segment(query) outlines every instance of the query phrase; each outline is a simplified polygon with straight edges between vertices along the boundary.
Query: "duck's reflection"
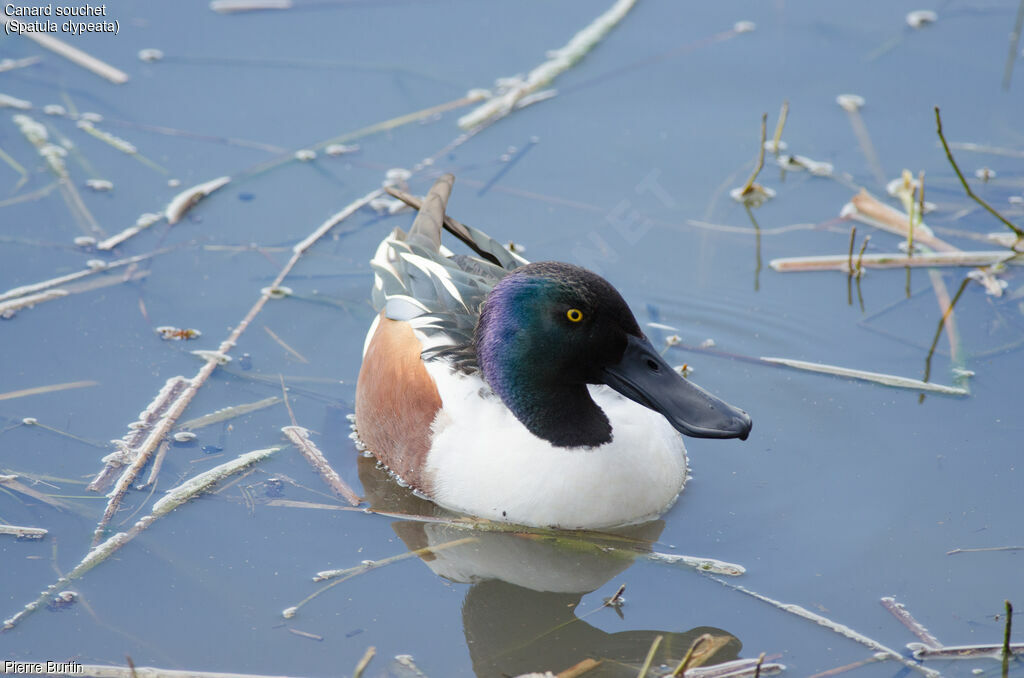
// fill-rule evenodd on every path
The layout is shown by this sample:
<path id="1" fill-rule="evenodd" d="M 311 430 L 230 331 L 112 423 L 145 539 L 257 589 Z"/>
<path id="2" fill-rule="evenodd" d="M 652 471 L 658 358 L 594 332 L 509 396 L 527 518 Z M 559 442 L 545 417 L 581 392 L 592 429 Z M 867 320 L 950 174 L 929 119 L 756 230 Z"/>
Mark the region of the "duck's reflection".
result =
<path id="1" fill-rule="evenodd" d="M 716 650 L 707 663 L 719 663 L 737 658 L 742 643 L 725 631 L 704 626 L 680 633 L 657 630 L 637 630 L 609 633 L 594 626 L 575 611 L 583 596 L 603 586 L 624 570 L 660 536 L 665 524 L 659 520 L 604 535 L 589 533 L 562 533 L 525 529 L 514 532 L 488 532 L 446 523 L 407 520 L 393 523 L 394 530 L 410 550 L 429 548 L 420 559 L 438 575 L 455 582 L 471 584 L 463 604 L 463 628 L 477 677 L 517 676 L 523 673 L 564 670 L 587 658 L 600 659 L 600 665 L 586 672 L 586 678 L 636 676 L 657 635 L 663 636 L 652 665 L 674 668 L 696 638 L 707 632 L 716 638 Z M 433 517 L 454 517 L 450 513 L 400 487 L 370 459 L 363 458 L 359 463 L 360 480 L 374 511 Z"/>

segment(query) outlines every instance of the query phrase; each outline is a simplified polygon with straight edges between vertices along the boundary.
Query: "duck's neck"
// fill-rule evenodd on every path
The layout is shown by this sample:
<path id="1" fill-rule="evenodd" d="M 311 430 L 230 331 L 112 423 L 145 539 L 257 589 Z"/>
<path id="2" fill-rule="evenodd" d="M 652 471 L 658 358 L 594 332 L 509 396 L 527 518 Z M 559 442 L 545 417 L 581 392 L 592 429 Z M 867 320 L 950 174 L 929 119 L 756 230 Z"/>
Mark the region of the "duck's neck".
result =
<path id="1" fill-rule="evenodd" d="M 489 375 L 488 370 L 484 368 L 484 377 L 495 392 L 515 416 L 532 433 L 558 447 L 595 447 L 612 441 L 612 426 L 604 412 L 593 400 L 585 384 L 562 384 L 545 381 L 521 374 L 513 376 L 494 374 Z"/>

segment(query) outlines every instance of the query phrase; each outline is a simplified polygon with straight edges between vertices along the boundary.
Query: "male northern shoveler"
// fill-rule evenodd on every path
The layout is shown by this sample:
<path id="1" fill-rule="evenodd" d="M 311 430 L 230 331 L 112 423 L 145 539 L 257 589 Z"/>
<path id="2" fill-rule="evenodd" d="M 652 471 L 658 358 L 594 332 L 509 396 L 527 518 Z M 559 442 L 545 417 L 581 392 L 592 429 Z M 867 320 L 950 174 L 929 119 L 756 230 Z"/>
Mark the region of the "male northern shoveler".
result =
<path id="1" fill-rule="evenodd" d="M 752 427 L 749 416 L 679 376 L 648 341 L 619 292 L 601 276 L 574 265 L 552 262 L 530 263 L 481 232 L 444 216 L 454 177 L 446 174 L 432 186 L 408 235 L 397 229 L 381 243 L 372 262 L 375 273 L 373 303 L 380 312 L 368 332 L 356 393 L 356 430 L 365 446 L 402 481 L 443 507 L 495 520 L 538 526 L 597 528 L 633 523 L 656 517 L 673 504 L 687 478 L 685 448 L 679 432 L 694 437 L 746 439 Z M 440 244 L 444 226 L 480 256 L 454 255 Z"/>

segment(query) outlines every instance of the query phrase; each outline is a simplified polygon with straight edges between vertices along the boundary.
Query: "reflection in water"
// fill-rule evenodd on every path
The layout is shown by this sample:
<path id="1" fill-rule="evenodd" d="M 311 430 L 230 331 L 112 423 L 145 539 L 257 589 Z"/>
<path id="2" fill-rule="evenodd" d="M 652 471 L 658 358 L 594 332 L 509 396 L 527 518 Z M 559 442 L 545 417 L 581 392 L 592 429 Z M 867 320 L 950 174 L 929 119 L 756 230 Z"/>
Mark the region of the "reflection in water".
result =
<path id="1" fill-rule="evenodd" d="M 420 520 L 395 521 L 392 528 L 410 550 L 449 545 L 420 557 L 432 571 L 448 580 L 471 585 L 463 602 L 463 629 L 477 677 L 506 676 L 538 671 L 561 671 L 588 657 L 601 660 L 601 665 L 587 672 L 587 676 L 601 677 L 636 676 L 656 636 L 664 635 L 653 664 L 675 667 L 697 636 L 710 632 L 719 642 L 708 664 L 736 659 L 741 646 L 739 640 L 722 630 L 703 627 L 680 633 L 660 630 L 637 630 L 609 633 L 589 624 L 585 615 L 577 616 L 575 611 L 583 596 L 597 589 L 628 568 L 637 556 L 650 551 L 665 526 L 660 520 L 607 533 L 559 532 L 524 528 L 520 531 L 489 532 L 445 522 L 429 522 L 431 518 L 458 517 L 398 486 L 370 457 L 359 459 L 359 474 L 368 500 L 375 511 L 419 516 Z M 473 535 L 475 541 L 454 546 L 451 542 Z"/>
<path id="2" fill-rule="evenodd" d="M 754 287 L 754 291 L 759 291 L 759 275 L 762 269 L 761 244 L 761 231 L 759 225 L 752 212 L 750 205 L 744 204 L 747 215 L 753 225 L 755 232 L 756 254 L 756 261 Z"/>
<path id="3" fill-rule="evenodd" d="M 930 346 L 926 357 L 924 373 L 921 381 L 928 382 L 930 378 L 931 366 L 931 361 L 935 351 L 944 326 L 948 321 L 957 302 L 960 298 L 971 278 L 965 277 L 957 291 L 947 307 L 943 311 Z M 957 363 L 955 340 L 955 330 L 950 329 L 951 358 Z M 924 402 L 925 394 L 921 393 L 918 399 L 919 404 Z"/>

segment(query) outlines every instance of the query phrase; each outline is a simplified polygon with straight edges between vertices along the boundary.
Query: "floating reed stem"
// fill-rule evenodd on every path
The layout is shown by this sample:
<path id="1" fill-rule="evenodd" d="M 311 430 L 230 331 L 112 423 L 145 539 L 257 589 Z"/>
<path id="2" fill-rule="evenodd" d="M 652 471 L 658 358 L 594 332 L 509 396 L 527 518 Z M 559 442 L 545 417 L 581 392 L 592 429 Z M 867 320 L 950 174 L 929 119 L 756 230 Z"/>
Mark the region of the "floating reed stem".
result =
<path id="1" fill-rule="evenodd" d="M 61 577 L 42 592 L 40 596 L 12 617 L 2 622 L 0 633 L 12 629 L 23 619 L 37 609 L 69 582 L 79 578 L 105 560 L 147 528 L 157 519 L 167 514 L 223 479 L 269 456 L 280 449 L 276 447 L 249 452 L 200 474 L 174 488 L 152 506 L 151 514 L 142 518 L 128 531 L 115 534 L 103 542 L 93 547 L 72 571 Z"/>
<path id="2" fill-rule="evenodd" d="M 103 230 L 97 223 L 83 202 L 75 185 L 71 180 L 64 161 L 65 148 L 49 141 L 49 134 L 45 125 L 24 114 L 17 114 L 12 118 L 22 134 L 36 149 L 38 153 L 46 162 L 50 169 L 57 178 L 59 189 L 72 215 L 88 234 L 103 234 Z M 25 35 L 38 36 L 43 34 L 32 33 Z"/>
<path id="3" fill-rule="evenodd" d="M 549 84 L 559 75 L 570 68 L 587 54 L 614 26 L 620 22 L 635 4 L 635 0 L 617 0 L 612 7 L 579 32 L 563 47 L 548 53 L 549 59 L 529 72 L 525 79 L 517 82 L 502 93 L 492 98 L 457 121 L 460 128 L 468 130 L 497 120 L 509 114 L 523 98 Z"/>
<path id="4" fill-rule="evenodd" d="M 310 439 L 308 430 L 296 425 L 283 427 L 281 430 L 298 449 L 310 464 L 320 475 L 334 493 L 354 506 L 359 505 L 362 500 L 331 466 L 323 454 Z"/>
<path id="5" fill-rule="evenodd" d="M 210 5 L 210 10 L 220 13 L 228 14 L 249 11 L 274 10 L 283 10 L 292 8 L 292 0 L 211 0 Z"/>
<path id="6" fill-rule="evenodd" d="M 103 458 L 106 466 L 85 489 L 92 491 L 104 491 L 111 481 L 114 475 L 124 467 L 134 463 L 139 456 L 147 456 L 157 445 L 147 450 L 145 444 L 156 426 L 164 417 L 173 403 L 187 388 L 189 381 L 180 375 L 167 380 L 155 398 L 139 415 L 139 419 L 128 426 L 132 431 L 116 443 L 117 450 Z"/>
<path id="7" fill-rule="evenodd" d="M 376 653 L 376 648 L 373 646 L 369 646 L 355 667 L 353 674 L 353 678 L 360 678 L 372 659 Z"/>
<path id="8" fill-rule="evenodd" d="M 30 66 L 40 62 L 43 58 L 36 56 L 19 59 L 13 59 L 7 58 L 0 60 L 0 72 L 2 72 Z"/>
<path id="9" fill-rule="evenodd" d="M 915 659 L 970 659 L 985 658 L 1001 660 L 1005 656 L 1004 652 L 1005 648 L 1003 643 L 993 644 L 961 645 L 949 645 L 938 648 L 931 648 L 921 643 L 908 643 L 907 647 Z M 1009 651 L 1011 655 L 1024 654 L 1024 643 L 1009 645 Z"/>
<path id="10" fill-rule="evenodd" d="M 1005 251 L 947 252 L 919 253 L 913 257 L 902 254 L 863 254 L 863 246 L 856 262 L 856 268 L 853 267 L 852 254 L 778 258 L 770 261 L 769 265 L 778 272 L 834 271 L 853 272 L 862 267 L 882 269 L 909 267 L 968 267 L 987 266 L 1004 263 L 1024 265 L 1024 256 Z"/>
<path id="11" fill-rule="evenodd" d="M 822 615 L 812 612 L 801 606 L 790 603 L 784 603 L 742 586 L 725 581 L 716 577 L 710 577 L 724 586 L 766 603 L 783 611 L 813 622 L 830 630 L 835 633 L 867 647 L 875 652 L 884 654 L 885 658 L 894 660 L 913 670 L 931 678 L 941 678 L 941 674 L 918 663 L 904 657 L 898 652 L 865 635 L 858 632 L 847 626 L 833 621 Z"/>
<path id="12" fill-rule="evenodd" d="M 2 301 L 37 292 L 68 283 L 88 276 L 137 263 L 170 251 L 173 248 L 165 248 L 148 253 L 125 258 L 113 261 L 100 266 L 91 266 L 86 269 L 40 282 L 13 288 L 0 294 L 0 301 Z"/>
<path id="13" fill-rule="evenodd" d="M 116 84 L 122 84 L 128 81 L 129 77 L 126 73 L 92 56 L 81 50 L 45 33 L 33 32 L 25 32 L 20 35 L 34 41 L 41 46 L 106 79 Z M 0 13 L 0 20 L 9 25 L 11 19 Z"/>
<path id="14" fill-rule="evenodd" d="M 20 309 L 33 307 L 37 304 L 51 300 L 68 296 L 68 291 L 61 289 L 51 289 L 39 293 L 22 297 L 4 302 L 0 302 L 0 318 L 10 318 Z"/>
<path id="15" fill-rule="evenodd" d="M 238 339 L 270 298 L 272 289 L 278 288 L 297 263 L 303 253 L 333 226 L 381 194 L 380 188 L 355 201 L 325 222 L 309 236 L 295 246 L 293 255 L 278 274 L 271 286 L 265 289 L 247 314 L 215 351 L 211 352 L 198 372 L 166 407 L 161 400 L 167 385 L 160 391 L 153 403 L 160 403 L 161 416 L 148 436 L 140 442 L 132 460 L 142 455 L 148 456 L 169 432 L 202 386 L 217 367 L 221 364 L 218 357 L 225 356 L 235 346 Z M 116 501 L 108 505 L 106 514 L 113 515 L 120 500 L 119 495 Z M 96 531 L 97 538 L 102 532 L 105 524 L 102 520 Z"/>
<path id="16" fill-rule="evenodd" d="M 202 199 L 230 182 L 231 178 L 227 176 L 223 176 L 186 189 L 174 197 L 167 206 L 165 210 L 165 217 L 171 226 L 178 222 L 184 215 L 188 211 Z"/>
<path id="17" fill-rule="evenodd" d="M 46 529 L 40 528 L 0 524 L 0 535 L 9 535 L 17 538 L 34 539 L 42 539 L 48 532 Z"/>
<path id="18" fill-rule="evenodd" d="M 437 545 L 424 547 L 375 561 L 366 561 L 355 567 L 339 570 L 320 571 L 313 579 L 314 583 L 332 579 L 336 580 L 314 592 L 295 605 L 285 609 L 281 613 L 283 618 L 290 619 L 296 615 L 300 608 L 333 587 L 343 582 L 365 573 L 405 559 L 428 555 L 449 548 L 460 546 L 478 541 L 478 537 L 464 537 Z"/>
<path id="19" fill-rule="evenodd" d="M 916 390 L 930 391 L 947 395 L 965 396 L 970 394 L 965 388 L 947 386 L 889 374 L 872 372 L 818 363 L 774 357 L 761 357 L 760 360 L 769 363 L 783 365 L 788 367 L 877 383 L 888 386 Z"/>
<path id="20" fill-rule="evenodd" d="M 900 603 L 891 597 L 882 597 L 881 603 L 889 612 L 928 647 L 933 648 L 942 648 L 942 643 L 911 615 L 911 613 Z"/>
<path id="21" fill-rule="evenodd" d="M 103 130 L 97 128 L 91 121 L 85 120 L 79 120 L 76 126 L 90 135 L 117 150 L 133 157 L 140 162 L 162 174 L 166 175 L 169 173 L 167 169 L 155 163 L 139 153 L 138 149 L 134 144 Z"/>

